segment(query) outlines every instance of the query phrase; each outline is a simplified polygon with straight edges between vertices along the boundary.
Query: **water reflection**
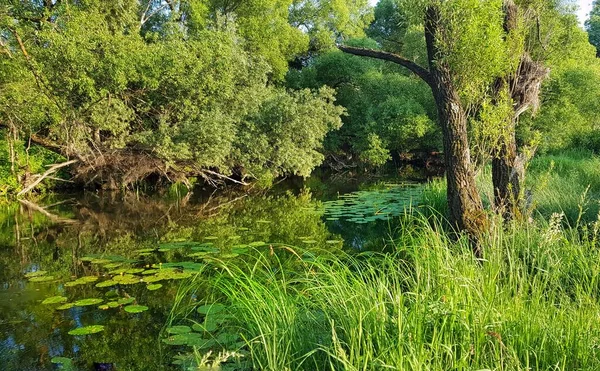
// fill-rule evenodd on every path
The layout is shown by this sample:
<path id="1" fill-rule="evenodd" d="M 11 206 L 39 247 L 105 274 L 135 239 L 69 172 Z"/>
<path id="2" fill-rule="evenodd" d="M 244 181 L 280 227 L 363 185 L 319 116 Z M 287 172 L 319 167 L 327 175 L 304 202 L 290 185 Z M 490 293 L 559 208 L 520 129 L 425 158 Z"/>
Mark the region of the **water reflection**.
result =
<path id="1" fill-rule="evenodd" d="M 339 193 L 327 188 L 327 192 L 316 196 L 305 190 L 293 192 L 280 188 L 269 193 L 250 194 L 233 191 L 198 193 L 181 197 L 179 191 L 156 196 L 86 194 L 71 196 L 54 196 L 37 203 L 8 203 L 0 205 L 0 365 L 7 370 L 40 370 L 52 368 L 51 359 L 58 356 L 73 358 L 77 369 L 85 370 L 94 369 L 94 364 L 110 363 L 124 370 L 145 370 L 160 369 L 171 362 L 175 351 L 160 344 L 159 334 L 166 320 L 179 285 L 179 281 L 162 281 L 163 287 L 155 291 L 148 290 L 145 283 L 99 288 L 94 285 L 119 274 L 100 264 L 93 264 L 86 257 L 117 257 L 134 261 L 126 266 L 149 270 L 155 265 L 171 262 L 205 262 L 208 256 L 184 249 L 164 247 L 172 241 L 196 241 L 212 246 L 211 254 L 232 264 L 254 249 L 268 249 L 292 261 L 297 258 L 286 249 L 272 248 L 278 244 L 305 249 L 337 251 L 345 246 L 360 249 L 382 249 L 393 234 L 393 220 L 380 220 L 358 225 L 342 220 L 325 220 L 322 200 L 337 198 Z M 72 308 L 60 311 L 41 303 L 44 299 L 58 295 L 67 297 L 69 302 L 87 298 L 102 298 L 104 304 L 111 300 L 110 296 L 135 298 L 136 302 L 150 308 L 147 312 L 134 314 L 125 312 L 122 307 L 101 311 L 97 305 Z M 105 331 L 90 336 L 72 336 L 67 333 L 72 329 L 93 324 L 105 325 Z M 23 277 L 27 272 L 46 271 L 56 279 L 48 282 L 31 283 Z M 83 276 L 98 276 L 97 282 L 69 287 L 66 283 Z"/>

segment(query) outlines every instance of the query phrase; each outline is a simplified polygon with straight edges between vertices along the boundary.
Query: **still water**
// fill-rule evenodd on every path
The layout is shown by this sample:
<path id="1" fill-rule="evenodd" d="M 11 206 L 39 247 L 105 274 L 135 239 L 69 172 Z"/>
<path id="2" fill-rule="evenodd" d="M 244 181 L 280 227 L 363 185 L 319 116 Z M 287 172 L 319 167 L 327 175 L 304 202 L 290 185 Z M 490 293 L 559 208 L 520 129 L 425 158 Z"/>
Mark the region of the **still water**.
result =
<path id="1" fill-rule="evenodd" d="M 396 230 L 395 218 L 408 208 L 418 204 L 421 188 L 418 184 L 382 182 L 323 182 L 317 179 L 310 179 L 300 184 L 282 184 L 267 192 L 232 190 L 197 190 L 190 194 L 176 188 L 155 195 L 90 193 L 71 195 L 54 195 L 35 202 L 0 203 L 0 370 L 98 369 L 143 370 L 178 369 L 172 362 L 182 349 L 165 342 L 164 328 L 180 285 L 195 274 L 205 274 L 205 266 L 215 259 L 230 265 L 243 262 L 246 256 L 279 246 L 304 256 L 312 251 L 381 250 L 388 248 Z"/>

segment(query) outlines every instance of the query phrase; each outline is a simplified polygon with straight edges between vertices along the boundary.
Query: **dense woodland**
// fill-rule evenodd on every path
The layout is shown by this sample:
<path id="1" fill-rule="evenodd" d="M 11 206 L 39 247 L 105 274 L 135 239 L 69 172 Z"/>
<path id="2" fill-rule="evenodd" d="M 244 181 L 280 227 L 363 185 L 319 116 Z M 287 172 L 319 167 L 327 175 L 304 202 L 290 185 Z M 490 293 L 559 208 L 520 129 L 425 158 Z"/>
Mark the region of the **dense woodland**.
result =
<path id="1" fill-rule="evenodd" d="M 600 64 L 584 30 L 580 28 L 569 1 L 429 1 L 381 0 L 374 9 L 365 1 L 284 1 L 137 0 L 117 1 L 11 1 L 0 8 L 1 73 L 2 191 L 23 194 L 40 185 L 42 179 L 60 181 L 54 173 L 61 170 L 67 180 L 83 187 L 123 189 L 142 181 L 181 182 L 189 186 L 195 180 L 212 183 L 260 181 L 264 185 L 283 175 L 308 176 L 315 167 L 325 164 L 339 170 L 350 167 L 374 170 L 411 152 L 443 151 L 447 180 L 450 221 L 475 239 L 487 226 L 485 211 L 475 183 L 475 174 L 491 163 L 495 209 L 509 219 L 519 213 L 525 167 L 535 153 L 578 147 L 600 149 L 600 128 L 596 124 L 600 90 Z M 594 42 L 595 12 L 586 25 Z"/>

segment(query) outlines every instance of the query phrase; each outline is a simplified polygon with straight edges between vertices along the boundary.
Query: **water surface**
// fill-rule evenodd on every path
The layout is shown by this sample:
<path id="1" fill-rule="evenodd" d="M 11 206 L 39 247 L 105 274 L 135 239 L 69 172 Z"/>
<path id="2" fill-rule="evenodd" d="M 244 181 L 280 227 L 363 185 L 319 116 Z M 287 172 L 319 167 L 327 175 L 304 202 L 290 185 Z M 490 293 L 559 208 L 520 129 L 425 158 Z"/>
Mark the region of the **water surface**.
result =
<path id="1" fill-rule="evenodd" d="M 62 356 L 73 360 L 75 370 L 93 370 L 103 364 L 115 365 L 119 370 L 147 370 L 175 368 L 171 363 L 180 349 L 161 343 L 161 334 L 181 281 L 194 274 L 207 274 L 203 267 L 213 259 L 236 265 L 246 256 L 261 250 L 303 254 L 307 251 L 384 250 L 395 234 L 395 217 L 419 201 L 420 187 L 414 184 L 333 182 L 325 183 L 315 178 L 302 182 L 281 184 L 268 192 L 244 191 L 237 189 L 214 191 L 209 189 L 186 193 L 174 186 L 170 191 L 148 196 L 130 193 L 124 195 L 91 193 L 51 196 L 35 202 L 0 203 L 0 365 L 2 370 L 43 370 L 62 367 L 50 362 Z M 104 326 L 103 332 L 81 336 L 69 335 L 70 331 L 90 325 Z M 94 305 L 71 305 L 83 299 L 97 299 Z M 148 309 L 135 313 L 127 312 L 130 305 Z M 41 304 L 45 300 L 56 297 L 56 304 Z"/>

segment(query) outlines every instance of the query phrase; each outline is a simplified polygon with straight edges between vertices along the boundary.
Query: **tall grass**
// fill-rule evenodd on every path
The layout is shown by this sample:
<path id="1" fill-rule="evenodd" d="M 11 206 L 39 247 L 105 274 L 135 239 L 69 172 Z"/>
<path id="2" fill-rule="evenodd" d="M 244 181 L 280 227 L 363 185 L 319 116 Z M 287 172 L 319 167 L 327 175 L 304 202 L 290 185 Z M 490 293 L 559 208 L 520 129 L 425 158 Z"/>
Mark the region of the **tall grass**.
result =
<path id="1" fill-rule="evenodd" d="M 234 319 L 229 328 L 244 338 L 253 369 L 268 370 L 578 370 L 600 370 L 600 309 L 599 298 L 600 256 L 597 243 L 598 224 L 586 238 L 563 228 L 557 216 L 542 227 L 525 227 L 493 231 L 485 243 L 485 260 L 477 261 L 465 241 L 454 242 L 438 231 L 436 223 L 419 216 L 407 216 L 405 222 L 411 225 L 397 242 L 395 253 L 386 255 L 336 256 L 325 254 L 293 273 L 285 274 L 271 256 L 259 255 L 245 265 L 227 268 L 213 282 L 213 295 L 228 304 Z"/>
<path id="2" fill-rule="evenodd" d="M 535 201 L 539 209 L 532 223 L 495 224 L 483 241 L 484 259 L 476 260 L 467 241 L 451 239 L 445 231 L 445 186 L 443 182 L 430 183 L 424 195 L 424 209 L 401 218 L 398 237 L 390 254 L 334 255 L 325 251 L 313 260 L 302 260 L 294 253 L 285 261 L 277 259 L 277 254 L 255 252 L 239 265 L 223 265 L 210 282 L 199 276 L 182 289 L 183 294 L 209 290 L 211 299 L 226 303 L 232 319 L 224 330 L 238 334 L 244 339 L 243 351 L 247 352 L 246 369 L 269 370 L 600 370 L 600 214 L 590 215 L 590 202 L 600 190 L 600 160 L 579 155 L 541 159 L 531 165 L 528 186 L 534 188 Z M 295 269 L 289 269 L 289 259 L 296 261 Z"/>

